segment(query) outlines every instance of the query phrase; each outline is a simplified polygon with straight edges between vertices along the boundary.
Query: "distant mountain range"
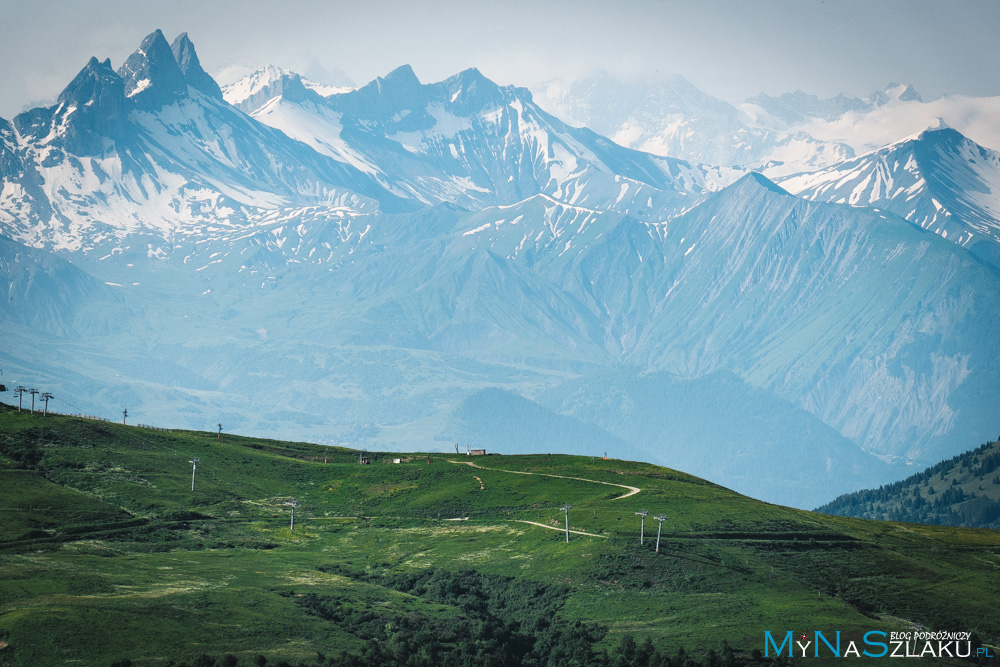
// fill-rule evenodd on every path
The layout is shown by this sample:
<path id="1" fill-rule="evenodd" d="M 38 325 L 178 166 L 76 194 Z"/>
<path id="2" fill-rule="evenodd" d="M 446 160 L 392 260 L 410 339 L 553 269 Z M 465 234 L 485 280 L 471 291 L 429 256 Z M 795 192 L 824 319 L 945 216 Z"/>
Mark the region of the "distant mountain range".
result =
<path id="1" fill-rule="evenodd" d="M 814 170 L 854 156 L 854 150 L 843 142 L 819 140 L 790 126 L 778 129 L 751 121 L 742 110 L 701 91 L 680 76 L 657 79 L 644 78 L 624 80 L 602 72 L 589 77 L 572 81 L 552 81 L 537 88 L 539 104 L 575 124 L 589 127 L 622 145 L 660 155 L 719 165 L 741 166 L 773 176 Z"/>
<path id="2" fill-rule="evenodd" d="M 872 151 L 929 128 L 944 126 L 953 127 L 972 140 L 993 150 L 1000 150 L 1000 130 L 996 122 L 996 111 L 1000 98 L 947 95 L 926 102 L 912 86 L 893 83 L 865 98 L 840 96 L 824 99 L 798 92 L 775 98 L 763 95 L 745 101 L 739 108 L 749 123 L 777 131 L 801 131 L 818 140 L 846 143 L 858 154 Z"/>
<path id="3" fill-rule="evenodd" d="M 544 111 L 527 89 L 496 85 L 475 69 L 426 85 L 404 66 L 357 89 L 336 91 L 272 66 L 222 90 L 205 72 L 186 34 L 169 43 L 158 30 L 119 68 L 93 58 L 52 105 L 0 121 L 0 270 L 11 285 L 0 318 L 8 344 L 0 352 L 5 377 L 46 387 L 63 411 L 133 415 L 141 422 L 196 427 L 222 422 L 227 430 L 399 450 L 451 448 L 456 441 L 597 455 L 609 448 L 681 468 L 768 500 L 810 508 L 840 493 L 897 479 L 904 463 L 931 464 L 1000 429 L 993 399 L 1000 385 L 995 336 L 1000 321 L 1000 274 L 997 269 L 997 155 L 952 129 L 935 129 L 867 154 L 853 146 L 747 123 L 746 112 L 713 100 L 682 81 L 649 94 L 656 104 L 586 88 L 589 110 L 616 98 L 615 116 L 682 118 L 688 157 L 637 151 Z M 922 103 L 903 89 L 883 104 L 784 98 L 754 102 L 787 124 Z M 792 162 L 815 171 L 774 181 L 754 170 L 766 164 L 787 175 Z M 794 146 L 797 157 L 779 169 L 776 151 Z M 664 146 L 678 145 L 679 135 L 662 135 Z"/>
<path id="4" fill-rule="evenodd" d="M 824 99 L 798 91 L 775 97 L 761 94 L 735 106 L 706 94 L 679 76 L 624 79 L 603 72 L 580 79 L 550 81 L 535 90 L 540 105 L 573 123 L 588 126 L 623 145 L 659 155 L 715 164 L 737 165 L 756 170 L 774 179 L 825 168 L 943 124 L 954 128 L 981 145 L 1000 151 L 1000 130 L 995 118 L 1000 99 L 949 95 L 927 102 L 910 86 L 893 83 L 865 98 L 843 96 Z"/>

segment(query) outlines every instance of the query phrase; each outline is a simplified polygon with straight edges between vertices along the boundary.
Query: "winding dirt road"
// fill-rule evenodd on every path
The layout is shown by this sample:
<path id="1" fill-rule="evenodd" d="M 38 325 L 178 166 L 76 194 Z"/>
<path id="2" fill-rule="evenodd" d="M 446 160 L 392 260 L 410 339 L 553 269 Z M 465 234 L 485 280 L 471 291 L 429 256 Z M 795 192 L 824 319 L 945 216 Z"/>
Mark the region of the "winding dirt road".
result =
<path id="1" fill-rule="evenodd" d="M 537 522 L 525 520 L 511 520 L 515 522 L 523 523 L 561 532 L 565 532 L 565 528 L 561 527 L 552 526 Z M 604 539 L 609 539 L 608 536 L 570 529 L 568 533 L 596 537 Z"/>
<path id="2" fill-rule="evenodd" d="M 521 471 L 517 471 L 489 468 L 478 465 L 470 461 L 457 461 L 449 460 L 450 463 L 459 465 L 464 464 L 478 469 L 515 474 L 530 475 L 535 475 L 593 483 L 607 485 L 627 489 L 629 492 L 611 499 L 616 500 L 623 499 L 639 493 L 642 490 L 638 487 L 595 480 L 543 473 Z M 542 524 L 536 524 L 545 527 L 550 527 Z"/>

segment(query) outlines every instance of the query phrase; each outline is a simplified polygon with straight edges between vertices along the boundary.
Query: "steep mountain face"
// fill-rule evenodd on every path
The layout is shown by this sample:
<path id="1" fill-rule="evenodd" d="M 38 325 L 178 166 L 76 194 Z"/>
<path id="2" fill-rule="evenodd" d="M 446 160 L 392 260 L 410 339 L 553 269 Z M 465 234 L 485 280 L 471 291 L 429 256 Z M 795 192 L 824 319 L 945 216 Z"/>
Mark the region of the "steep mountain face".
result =
<path id="1" fill-rule="evenodd" d="M 185 82 L 192 87 L 211 97 L 222 99 L 221 87 L 202 68 L 192 42 L 186 33 L 181 33 L 171 45 L 171 51 L 183 75 Z"/>
<path id="2" fill-rule="evenodd" d="M 176 101 L 187 94 L 187 81 L 173 51 L 166 41 L 161 31 L 157 30 L 146 37 L 135 52 L 131 54 L 117 71 L 124 84 L 126 97 L 134 98 L 133 102 L 137 108 L 152 110 Z M 188 66 L 197 62 L 196 56 L 192 62 L 189 54 L 187 61 Z M 180 42 L 178 42 L 178 55 L 180 52 Z"/>
<path id="3" fill-rule="evenodd" d="M 840 143 L 818 141 L 804 132 L 780 131 L 745 122 L 745 116 L 732 105 L 706 94 L 679 76 L 658 80 L 641 79 L 633 81 L 621 80 L 604 72 L 571 82 L 555 81 L 547 83 L 536 92 L 541 105 L 557 115 L 607 136 L 621 145 L 659 155 L 718 165 L 736 165 L 762 172 L 772 177 L 817 169 L 854 156 L 851 148 Z"/>
<path id="4" fill-rule="evenodd" d="M 890 211 L 971 251 L 1000 267 L 1000 153 L 983 148 L 950 128 L 927 131 L 860 157 L 814 173 L 799 176 L 782 181 L 782 186 L 806 199 L 874 207 Z"/>
<path id="5" fill-rule="evenodd" d="M 128 113 L 123 79 L 111 68 L 110 60 L 100 62 L 93 58 L 59 96 L 56 111 L 49 126 L 30 124 L 22 120 L 17 121 L 21 133 L 38 141 L 46 139 L 40 133 L 54 127 L 62 129 L 62 146 L 66 152 L 80 156 L 101 156 L 110 144 L 126 137 L 125 127 Z M 30 132 L 37 128 L 37 133 Z"/>
<path id="6" fill-rule="evenodd" d="M 15 178 L 23 169 L 23 164 L 17 153 L 17 139 L 13 127 L 10 122 L 0 118 L 0 178 L 2 178 L 5 186 L 9 179 Z"/>
<path id="7" fill-rule="evenodd" d="M 961 431 L 970 439 L 989 431 L 984 400 L 999 372 L 990 337 L 999 296 L 996 272 L 942 238 L 918 230 L 899 218 L 840 206 L 816 204 L 797 199 L 758 177 L 748 177 L 660 228 L 663 254 L 645 254 L 643 262 L 601 264 L 595 274 L 629 275 L 634 282 L 642 271 L 652 271 L 660 301 L 653 301 L 648 325 L 634 334 L 635 343 L 627 358 L 640 367 L 662 368 L 687 377 L 727 368 L 749 382 L 808 410 L 870 452 L 888 456 L 925 457 L 948 447 L 943 443 Z M 966 409 L 958 407 L 978 395 Z"/>
<path id="8" fill-rule="evenodd" d="M 126 309 L 124 301 L 112 288 L 96 280 L 84 271 L 49 253 L 22 245 L 0 236 L 0 275 L 7 286 L 5 297 L 0 308 L 0 319 L 6 332 L 32 335 L 29 331 L 59 336 L 106 334 L 112 325 L 124 322 L 127 318 L 108 317 L 107 313 L 120 313 Z"/>

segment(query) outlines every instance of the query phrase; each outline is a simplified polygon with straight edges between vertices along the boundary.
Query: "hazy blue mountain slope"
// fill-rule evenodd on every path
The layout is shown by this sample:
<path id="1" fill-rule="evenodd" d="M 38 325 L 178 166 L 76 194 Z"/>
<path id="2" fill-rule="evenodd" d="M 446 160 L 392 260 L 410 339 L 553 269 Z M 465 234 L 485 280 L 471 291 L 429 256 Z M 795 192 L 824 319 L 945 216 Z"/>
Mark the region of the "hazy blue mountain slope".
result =
<path id="1" fill-rule="evenodd" d="M 301 315 L 294 321 L 323 339 L 360 344 L 398 345 L 465 354 L 494 362 L 543 364 L 625 362 L 693 377 L 725 369 L 815 414 L 863 448 L 883 456 L 929 457 L 992 425 L 975 397 L 995 391 L 998 371 L 990 332 L 997 326 L 998 273 L 947 241 L 919 230 L 900 219 L 843 206 L 812 203 L 793 197 L 761 177 L 747 177 L 679 217 L 662 224 L 643 223 L 619 214 L 575 209 L 541 198 L 466 215 L 455 209 L 440 209 L 423 215 L 378 218 L 361 245 L 345 245 L 348 259 L 318 276 L 289 264 L 270 299 Z M 331 298 L 315 301 L 311 295 L 331 284 Z"/>
<path id="2" fill-rule="evenodd" d="M 116 318 L 112 313 L 125 310 L 126 304 L 121 294 L 68 262 L 44 251 L 24 246 L 0 235 L 0 280 L 6 287 L 3 301 L 0 305 L 0 318 L 6 331 L 18 326 L 24 330 L 67 337 L 71 335 L 86 336 L 107 334 L 114 326 L 121 326 L 125 318 Z"/>
<path id="3" fill-rule="evenodd" d="M 725 370 L 815 414 L 868 452 L 925 460 L 982 431 L 989 432 L 995 420 L 977 397 L 995 392 L 998 373 L 992 338 L 998 311 L 998 273 L 947 241 L 898 219 L 844 206 L 813 203 L 789 196 L 764 178 L 748 177 L 679 217 L 662 224 L 643 223 L 619 214 L 573 209 L 542 198 L 467 215 L 456 208 L 438 208 L 419 215 L 377 216 L 352 222 L 358 232 L 336 246 L 334 236 L 312 237 L 308 225 L 291 241 L 270 246 L 250 236 L 226 258 L 211 259 L 211 244 L 194 264 L 216 289 L 207 298 L 227 303 L 232 325 L 249 333 L 261 329 L 334 345 L 388 345 L 467 355 L 492 363 L 528 363 L 545 367 L 624 362 L 692 377 Z M 307 257 L 319 246 L 329 261 Z"/>
<path id="4" fill-rule="evenodd" d="M 613 212 L 590 211 L 538 196 L 513 207 L 492 207 L 472 214 L 448 204 L 412 214 L 335 214 L 304 209 L 243 232 L 229 231 L 170 258 L 122 256 L 91 264 L 105 278 L 130 275 L 137 260 L 169 286 L 172 297 L 118 278 L 131 302 L 168 304 L 167 308 L 142 314 L 122 341 L 94 341 L 94 345 L 116 345 L 116 357 L 140 363 L 131 392 L 165 415 L 188 409 L 192 419 L 223 412 L 227 422 L 247 429 L 273 419 L 280 429 L 305 429 L 334 439 L 370 424 L 392 429 L 399 443 L 404 425 L 437 416 L 426 437 L 446 432 L 446 411 L 480 388 L 497 384 L 496 373 L 515 364 L 527 369 L 523 379 L 501 385 L 528 397 L 562 382 L 553 372 L 587 374 L 599 367 L 623 362 L 692 379 L 723 370 L 814 415 L 867 452 L 924 461 L 998 425 L 984 398 L 996 394 L 998 372 L 993 338 L 1000 299 L 996 272 L 953 244 L 896 218 L 840 205 L 814 203 L 793 197 L 762 177 L 747 177 L 669 222 L 650 224 Z M 471 359 L 485 370 L 468 375 L 418 359 Z M 363 371 L 381 379 L 374 385 L 347 372 L 356 357 L 371 359 Z M 846 459 L 829 447 L 815 453 L 818 462 Z M 788 439 L 762 445 L 784 452 Z M 101 375 L 112 385 L 119 370 Z M 790 489 L 785 502 L 801 502 Z"/>
<path id="5" fill-rule="evenodd" d="M 900 473 L 862 450 L 811 414 L 723 371 L 689 381 L 666 373 L 640 373 L 633 368 L 595 373 L 563 384 L 542 394 L 537 400 L 546 407 L 596 425 L 641 448 L 654 461 L 697 472 L 731 489 L 765 500 L 807 507 L 830 488 L 855 488 L 864 478 L 875 484 L 892 478 Z"/>
<path id="6" fill-rule="evenodd" d="M 839 206 L 801 201 L 754 177 L 748 177 L 660 228 L 662 255 L 614 267 L 615 277 L 648 272 L 660 296 L 649 314 L 634 321 L 645 323 L 624 358 L 634 364 L 693 376 L 726 369 L 808 410 L 868 451 L 883 455 L 932 456 L 992 428 L 995 417 L 953 401 L 959 391 L 994 393 L 1000 372 L 990 331 L 996 330 L 1000 295 L 997 272 L 953 244 L 895 217 Z M 603 263 L 591 275 L 613 273 Z"/>

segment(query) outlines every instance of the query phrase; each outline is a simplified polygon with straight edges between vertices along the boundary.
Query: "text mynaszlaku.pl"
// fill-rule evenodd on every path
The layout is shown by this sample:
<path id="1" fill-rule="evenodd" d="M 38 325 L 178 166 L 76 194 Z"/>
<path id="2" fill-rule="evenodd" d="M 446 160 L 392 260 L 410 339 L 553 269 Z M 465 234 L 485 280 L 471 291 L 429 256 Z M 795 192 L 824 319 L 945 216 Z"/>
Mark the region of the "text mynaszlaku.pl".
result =
<path id="1" fill-rule="evenodd" d="M 970 632 L 887 632 L 876 630 L 866 632 L 859 637 L 858 633 L 852 633 L 842 641 L 841 630 L 825 634 L 821 631 L 802 632 L 796 637 L 795 632 L 788 630 L 781 637 L 780 645 L 771 631 L 764 631 L 764 657 L 785 655 L 790 658 L 825 657 L 849 658 L 854 657 L 878 658 L 882 657 L 931 658 L 967 658 L 971 657 L 982 658 L 995 657 L 989 647 L 975 646 Z"/>

